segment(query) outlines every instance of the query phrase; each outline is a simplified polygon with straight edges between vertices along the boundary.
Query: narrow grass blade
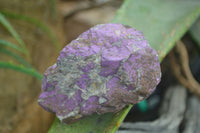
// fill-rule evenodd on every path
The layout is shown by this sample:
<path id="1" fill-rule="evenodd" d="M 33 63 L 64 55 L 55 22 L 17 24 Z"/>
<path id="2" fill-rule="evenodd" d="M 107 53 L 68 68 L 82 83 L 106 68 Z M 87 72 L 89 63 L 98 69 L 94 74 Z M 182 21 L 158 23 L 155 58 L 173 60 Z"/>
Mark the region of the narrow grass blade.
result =
<path id="1" fill-rule="evenodd" d="M 43 23 L 37 19 L 32 17 L 30 17 L 23 15 L 11 12 L 5 11 L 0 10 L 0 14 L 1 13 L 5 16 L 10 18 L 22 20 L 33 24 L 35 25 L 45 32 L 50 39 L 53 43 L 53 45 L 57 48 L 55 49 L 60 50 L 61 47 L 58 42 L 55 36 L 47 26 L 47 25 Z"/>
<path id="2" fill-rule="evenodd" d="M 28 50 L 27 50 L 25 45 L 23 41 L 18 34 L 14 29 L 9 22 L 9 21 L 6 20 L 6 19 L 2 13 L 0 13 L 0 22 L 12 35 L 17 41 L 21 46 L 23 50 L 23 52 L 27 55 L 29 55 Z"/>
<path id="3" fill-rule="evenodd" d="M 7 55 L 12 57 L 21 64 L 26 67 L 31 68 L 32 68 L 30 64 L 24 59 L 20 56 L 14 53 L 13 52 L 2 47 L 0 47 L 0 52 Z"/>
<path id="4" fill-rule="evenodd" d="M 52 13 L 53 19 L 55 22 L 57 18 L 57 16 L 56 4 L 55 0 L 49 0 L 50 5 Z"/>
<path id="5" fill-rule="evenodd" d="M 7 41 L 3 40 L 0 39 L 0 45 L 7 46 L 16 50 L 23 53 L 23 49 L 14 44 L 11 43 Z"/>
<path id="6" fill-rule="evenodd" d="M 0 61 L 0 68 L 9 69 L 10 69 L 24 73 L 34 77 L 41 81 L 43 77 L 40 73 L 35 70 L 31 68 L 27 68 L 22 65 L 16 65 L 10 62 L 8 63 L 9 62 L 4 62 Z"/>

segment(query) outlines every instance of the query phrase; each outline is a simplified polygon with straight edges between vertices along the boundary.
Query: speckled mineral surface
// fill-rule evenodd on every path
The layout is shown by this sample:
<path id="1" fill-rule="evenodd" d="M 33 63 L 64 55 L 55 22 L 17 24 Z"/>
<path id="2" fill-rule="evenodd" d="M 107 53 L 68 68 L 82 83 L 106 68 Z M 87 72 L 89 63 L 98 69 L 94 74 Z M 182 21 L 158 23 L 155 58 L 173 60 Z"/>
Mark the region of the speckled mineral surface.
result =
<path id="1" fill-rule="evenodd" d="M 153 92 L 160 80 L 161 74 L 158 56 L 155 50 L 151 48 L 141 32 L 131 27 L 120 24 L 113 24 L 104 24 L 98 25 L 81 34 L 76 40 L 74 40 L 61 51 L 56 63 L 52 66 L 48 68 L 44 74 L 44 77 L 42 85 L 42 92 L 39 98 L 38 103 L 46 110 L 55 113 L 62 122 L 69 123 L 94 113 L 103 114 L 109 112 L 117 112 L 124 108 L 127 104 L 135 104 L 145 99 Z"/>

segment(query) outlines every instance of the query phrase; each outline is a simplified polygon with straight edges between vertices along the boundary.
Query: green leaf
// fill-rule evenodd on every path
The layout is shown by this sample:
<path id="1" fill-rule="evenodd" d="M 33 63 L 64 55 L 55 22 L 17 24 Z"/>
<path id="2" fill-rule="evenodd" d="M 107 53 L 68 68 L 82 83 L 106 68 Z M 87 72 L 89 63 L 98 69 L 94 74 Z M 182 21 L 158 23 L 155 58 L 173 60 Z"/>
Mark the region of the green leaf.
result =
<path id="1" fill-rule="evenodd" d="M 55 120 L 53 124 L 53 125 L 48 132 L 49 133 L 113 133 L 119 128 L 120 124 L 123 120 L 123 119 L 127 114 L 129 109 L 130 111 L 131 107 L 132 106 L 127 106 L 126 108 L 119 113 L 113 114 L 114 113 L 109 113 L 102 115 L 100 115 L 94 114 L 89 117 L 87 117 L 75 123 L 66 125 L 60 123 L 60 121 L 57 117 Z"/>
<path id="2" fill-rule="evenodd" d="M 192 26 L 189 31 L 189 32 L 198 45 L 200 49 L 200 17 Z"/>
<path id="3" fill-rule="evenodd" d="M 57 19 L 57 15 L 56 4 L 55 0 L 49 0 L 50 6 L 52 12 L 53 20 L 55 21 Z"/>
<path id="4" fill-rule="evenodd" d="M 21 52 L 23 52 L 23 49 L 22 49 L 16 45 L 4 40 L 1 40 L 0 38 L 0 45 L 7 46 L 12 48 Z"/>
<path id="5" fill-rule="evenodd" d="M 200 1 L 178 0 L 126 0 L 122 6 L 118 11 L 116 16 L 112 22 L 115 23 L 120 23 L 128 25 L 134 27 L 138 30 L 143 31 L 148 41 L 152 47 L 158 51 L 160 60 L 161 61 L 166 55 L 174 45 L 177 40 L 179 40 L 188 29 L 198 16 L 200 12 Z M 123 109 L 123 110 L 116 114 L 107 114 L 98 116 L 96 115 L 89 116 L 73 124 L 66 125 L 62 124 L 56 119 L 48 133 L 54 133 L 52 132 L 63 133 L 90 133 L 88 132 L 97 133 L 115 133 L 121 123 L 129 111 L 131 109 L 132 105 L 127 108 Z M 97 122 L 101 120 L 101 124 Z"/>
<path id="6" fill-rule="evenodd" d="M 11 25 L 6 19 L 2 13 L 0 11 L 0 22 L 11 34 L 17 41 L 21 46 L 23 50 L 23 54 L 24 52 L 27 56 L 29 54 L 23 41 L 18 34 Z"/>
<path id="7" fill-rule="evenodd" d="M 196 0 L 140 0 L 127 0 L 125 3 L 118 12 L 118 14 L 114 19 L 112 22 L 116 23 L 120 23 L 132 26 L 139 30 L 143 32 L 146 38 L 152 47 L 157 50 L 161 60 L 162 60 L 171 49 L 174 46 L 175 42 L 179 40 L 188 29 L 194 21 L 199 15 L 200 9 L 200 1 Z"/>
<path id="8" fill-rule="evenodd" d="M 35 25 L 45 32 L 50 39 L 53 43 L 53 44 L 57 49 L 58 50 L 59 50 L 61 46 L 59 44 L 55 36 L 47 26 L 47 25 L 35 18 L 26 16 L 24 15 L 19 14 L 11 12 L 0 10 L 0 14 L 1 13 L 5 16 L 10 18 L 22 20 L 30 23 Z M 52 6 L 53 6 L 52 4 L 54 4 L 52 0 L 50 0 Z"/>
<path id="9" fill-rule="evenodd" d="M 11 62 L 7 63 L 9 62 L 6 62 L 0 61 L 0 68 L 9 69 L 10 69 L 24 73 L 34 77 L 41 81 L 43 77 L 42 75 L 35 70 L 31 68 L 27 68 L 22 65 L 16 65 Z"/>
<path id="10" fill-rule="evenodd" d="M 20 63 L 26 67 L 31 68 L 32 68 L 30 64 L 20 56 L 14 53 L 13 52 L 2 47 L 0 47 L 0 52 L 10 56 L 12 57 Z"/>

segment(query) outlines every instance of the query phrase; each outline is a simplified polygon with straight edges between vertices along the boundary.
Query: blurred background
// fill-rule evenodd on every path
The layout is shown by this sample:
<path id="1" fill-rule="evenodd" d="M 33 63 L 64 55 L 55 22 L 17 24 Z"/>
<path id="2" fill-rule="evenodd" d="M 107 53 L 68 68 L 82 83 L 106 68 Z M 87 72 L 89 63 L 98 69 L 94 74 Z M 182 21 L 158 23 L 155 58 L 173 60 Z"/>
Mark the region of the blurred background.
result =
<path id="1" fill-rule="evenodd" d="M 56 62 L 60 50 L 72 40 L 76 38 L 81 33 L 93 26 L 97 24 L 110 22 L 115 16 L 116 12 L 124 2 L 123 0 L 27 0 L 0 0 L 0 133 L 44 133 L 48 131 L 56 115 L 47 112 L 37 104 L 37 99 L 40 94 L 42 74 L 47 68 Z M 155 92 L 146 100 L 132 108 L 118 132 L 121 133 L 162 133 L 199 133 L 200 129 L 200 101 L 199 103 L 200 91 L 199 85 L 200 79 L 200 18 L 193 22 L 193 26 L 186 29 L 187 31 L 178 43 L 168 54 L 161 63 L 162 71 L 162 79 Z"/>

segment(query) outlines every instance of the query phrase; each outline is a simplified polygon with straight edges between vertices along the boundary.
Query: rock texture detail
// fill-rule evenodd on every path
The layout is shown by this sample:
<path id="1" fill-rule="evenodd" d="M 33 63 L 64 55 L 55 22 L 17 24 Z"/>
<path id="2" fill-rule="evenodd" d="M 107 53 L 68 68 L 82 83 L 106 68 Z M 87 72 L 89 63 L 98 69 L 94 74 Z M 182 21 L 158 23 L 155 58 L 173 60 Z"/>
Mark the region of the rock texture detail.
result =
<path id="1" fill-rule="evenodd" d="M 52 66 L 48 68 L 44 74 L 44 77 L 42 85 L 42 92 L 39 98 L 38 103 L 46 110 L 50 112 L 56 113 L 57 116 L 62 122 L 69 123 L 73 122 L 79 119 L 94 113 L 103 114 L 109 112 L 117 112 L 124 108 L 127 104 L 135 104 L 145 99 L 153 92 L 160 80 L 161 74 L 158 56 L 155 50 L 151 48 L 141 32 L 133 28 L 119 24 L 113 24 L 104 24 L 98 25 L 81 34 L 76 40 L 74 40 L 61 51 L 56 63 Z"/>

